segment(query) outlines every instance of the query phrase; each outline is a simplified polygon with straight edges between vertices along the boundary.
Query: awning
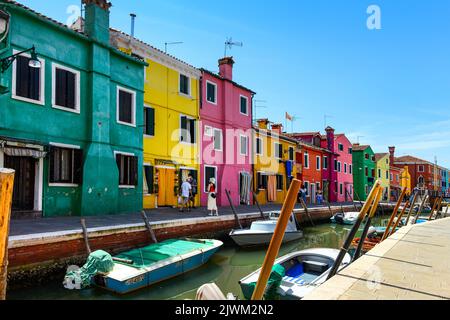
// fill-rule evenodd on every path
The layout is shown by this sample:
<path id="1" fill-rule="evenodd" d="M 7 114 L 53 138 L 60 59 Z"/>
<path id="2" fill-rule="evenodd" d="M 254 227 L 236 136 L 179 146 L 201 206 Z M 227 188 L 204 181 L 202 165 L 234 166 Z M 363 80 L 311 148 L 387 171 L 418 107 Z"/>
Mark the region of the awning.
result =
<path id="1" fill-rule="evenodd" d="M 20 148 L 4 147 L 3 150 L 6 155 L 13 157 L 32 157 L 36 159 L 45 158 L 47 154 L 47 152 L 36 150 L 34 149 Z"/>

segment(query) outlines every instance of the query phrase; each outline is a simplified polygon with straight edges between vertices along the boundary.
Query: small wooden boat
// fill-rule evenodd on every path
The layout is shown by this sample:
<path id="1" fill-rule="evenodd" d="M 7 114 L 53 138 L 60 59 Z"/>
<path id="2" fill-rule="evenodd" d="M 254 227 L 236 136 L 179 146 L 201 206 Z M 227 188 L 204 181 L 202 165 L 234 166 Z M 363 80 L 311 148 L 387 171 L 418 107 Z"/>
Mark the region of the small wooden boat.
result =
<path id="1" fill-rule="evenodd" d="M 268 245 L 272 238 L 276 225 L 277 225 L 279 213 L 275 212 L 271 212 L 268 220 L 253 221 L 249 229 L 236 229 L 231 231 L 229 235 L 238 246 L 245 247 Z M 303 231 L 297 229 L 297 226 L 294 215 L 292 213 L 284 235 L 283 242 L 284 243 L 300 239 L 303 237 Z"/>
<path id="2" fill-rule="evenodd" d="M 276 265 L 281 265 L 285 271 L 285 275 L 282 280 L 280 285 L 276 290 L 281 300 L 297 300 L 301 299 L 307 294 L 326 281 L 328 275 L 339 253 L 337 249 L 319 249 L 311 249 L 294 252 L 279 258 L 275 262 Z M 239 281 L 243 294 L 246 299 L 250 299 L 253 293 L 254 285 L 258 280 L 261 269 L 259 269 L 245 277 Z M 340 267 L 341 268 L 347 265 L 351 262 L 351 256 L 347 253 Z"/>
<path id="3" fill-rule="evenodd" d="M 125 252 L 114 257 L 114 267 L 112 271 L 104 275 L 98 274 L 94 277 L 93 281 L 95 285 L 120 294 L 128 293 L 177 276 L 190 271 L 203 265 L 214 255 L 223 244 L 221 241 L 215 240 L 181 239 L 183 240 L 168 240 L 163 242 L 150 245 L 146 247 Z"/>
<path id="4" fill-rule="evenodd" d="M 347 212 L 343 213 L 341 212 L 336 214 L 331 218 L 330 219 L 332 223 L 335 223 L 345 225 L 351 225 L 355 224 L 359 214 L 359 212 Z"/>

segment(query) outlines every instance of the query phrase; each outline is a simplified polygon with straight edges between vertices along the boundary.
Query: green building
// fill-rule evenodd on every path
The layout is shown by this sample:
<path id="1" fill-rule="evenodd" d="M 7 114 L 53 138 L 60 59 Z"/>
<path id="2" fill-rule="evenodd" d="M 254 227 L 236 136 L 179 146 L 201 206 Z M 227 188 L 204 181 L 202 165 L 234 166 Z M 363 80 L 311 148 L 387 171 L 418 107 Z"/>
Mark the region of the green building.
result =
<path id="1" fill-rule="evenodd" d="M 367 145 L 363 146 L 358 144 L 353 144 L 353 173 L 355 200 L 359 200 L 363 201 L 366 200 L 376 180 L 376 175 L 375 170 L 376 166 L 375 155 L 371 147 Z"/>
<path id="2" fill-rule="evenodd" d="M 9 33 L 4 37 L 0 35 L 0 58 L 4 59 L 34 46 L 40 63 L 36 62 L 32 51 L 21 54 L 10 65 L 3 68 L 0 77 L 0 167 L 8 167 L 16 170 L 13 198 L 13 218 L 24 216 L 82 216 L 139 212 L 142 208 L 142 169 L 142 164 L 144 68 L 146 64 L 141 60 L 122 53 L 109 44 L 109 9 L 111 4 L 104 0 L 85 0 L 85 22 L 83 31 L 75 31 L 14 1 L 2 0 L 0 4 L 1 16 L 9 15 Z"/>

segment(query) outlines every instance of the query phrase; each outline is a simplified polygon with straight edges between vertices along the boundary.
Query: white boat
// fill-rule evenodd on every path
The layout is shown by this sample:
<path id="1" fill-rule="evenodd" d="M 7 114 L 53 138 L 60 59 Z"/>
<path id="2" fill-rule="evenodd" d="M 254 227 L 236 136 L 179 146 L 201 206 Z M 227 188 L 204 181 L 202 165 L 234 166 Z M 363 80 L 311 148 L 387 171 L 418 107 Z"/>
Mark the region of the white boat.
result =
<path id="1" fill-rule="evenodd" d="M 249 229 L 236 229 L 231 231 L 229 235 L 237 245 L 244 247 L 268 245 L 272 238 L 278 219 L 279 213 L 275 212 L 271 212 L 268 220 L 253 221 Z M 294 215 L 291 215 L 284 235 L 283 242 L 284 243 L 300 239 L 303 237 L 303 231 L 298 229 L 297 228 L 296 221 Z"/>
<path id="2" fill-rule="evenodd" d="M 355 224 L 356 221 L 360 213 L 361 212 L 347 212 L 343 213 L 341 212 L 336 214 L 330 219 L 332 223 L 342 224 L 347 225 L 351 225 Z"/>
<path id="3" fill-rule="evenodd" d="M 297 300 L 301 299 L 321 284 L 325 282 L 330 271 L 339 253 L 338 249 L 323 249 L 319 248 L 294 252 L 279 258 L 275 262 L 283 267 L 285 271 L 285 275 L 281 281 L 281 285 L 277 288 L 277 292 L 282 300 Z M 261 268 L 238 281 L 245 298 L 250 299 L 253 293 L 254 285 L 258 280 Z M 339 269 L 343 268 L 351 262 L 351 257 L 347 252 Z"/>

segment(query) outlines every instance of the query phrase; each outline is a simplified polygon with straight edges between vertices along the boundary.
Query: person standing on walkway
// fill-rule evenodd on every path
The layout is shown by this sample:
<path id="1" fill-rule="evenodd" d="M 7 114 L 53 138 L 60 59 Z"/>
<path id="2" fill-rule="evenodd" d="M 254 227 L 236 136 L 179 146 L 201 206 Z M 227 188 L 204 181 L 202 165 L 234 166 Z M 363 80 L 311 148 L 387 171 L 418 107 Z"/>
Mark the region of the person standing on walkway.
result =
<path id="1" fill-rule="evenodd" d="M 207 210 L 210 211 L 209 216 L 215 216 L 213 215 L 219 216 L 218 211 L 217 205 L 216 186 L 216 182 L 215 178 L 211 178 L 207 189 L 208 193 L 208 201 Z M 215 210 L 215 214 L 213 213 Z"/>
<path id="2" fill-rule="evenodd" d="M 322 205 L 323 203 L 323 198 L 322 191 L 320 190 L 318 190 L 316 197 L 317 203 L 318 205 Z"/>
<path id="3" fill-rule="evenodd" d="M 186 179 L 181 186 L 181 205 L 180 212 L 184 212 L 184 208 L 186 207 L 188 212 L 190 212 L 191 211 L 188 203 L 192 193 L 192 187 L 190 183 Z"/>
<path id="4" fill-rule="evenodd" d="M 197 193 L 197 181 L 190 173 L 188 177 L 188 182 L 190 183 L 192 188 L 191 195 L 189 202 L 190 208 L 195 209 L 195 200 Z"/>

